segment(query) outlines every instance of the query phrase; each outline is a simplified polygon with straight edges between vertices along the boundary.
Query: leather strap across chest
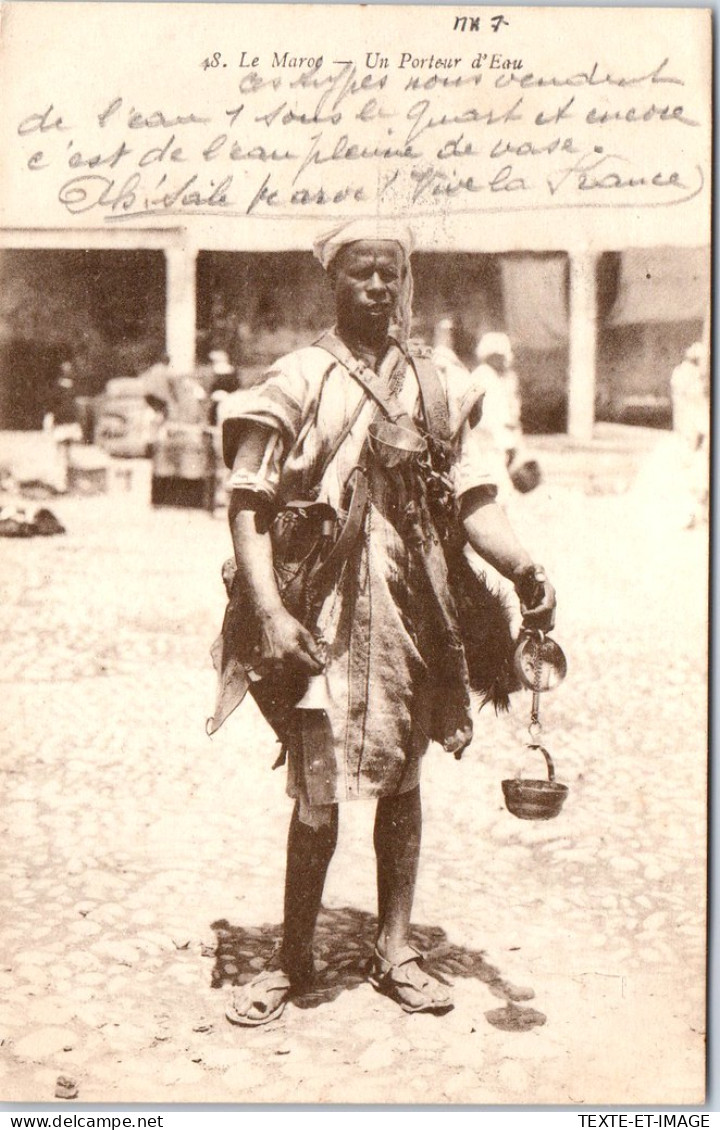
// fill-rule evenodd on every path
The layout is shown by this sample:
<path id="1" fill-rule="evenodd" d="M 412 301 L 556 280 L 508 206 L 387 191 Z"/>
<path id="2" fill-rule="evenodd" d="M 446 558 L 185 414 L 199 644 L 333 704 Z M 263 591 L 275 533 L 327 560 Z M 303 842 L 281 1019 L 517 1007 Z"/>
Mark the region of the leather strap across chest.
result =
<path id="1" fill-rule="evenodd" d="M 389 374 L 382 374 L 373 369 L 360 358 L 356 357 L 340 338 L 331 331 L 327 331 L 314 343 L 316 347 L 324 349 L 341 365 L 392 423 L 407 415 L 399 401 L 393 380 L 400 362 L 404 360 L 403 354 L 398 350 L 397 362 Z"/>
<path id="2" fill-rule="evenodd" d="M 446 396 L 431 358 L 430 347 L 414 346 L 404 348 L 398 345 L 401 360 L 410 364 L 417 378 L 427 430 L 434 439 L 447 443 L 452 437 Z M 400 404 L 389 380 L 385 379 L 363 361 L 355 357 L 347 346 L 333 332 L 327 331 L 314 344 L 332 355 L 374 401 L 390 421 L 394 422 L 406 413 Z"/>
<path id="3" fill-rule="evenodd" d="M 382 377 L 361 360 L 355 357 L 344 343 L 332 332 L 326 332 L 314 344 L 329 353 L 350 375 L 376 404 L 379 411 L 392 422 L 407 416 L 392 386 L 392 378 L 398 366 L 393 368 L 389 378 Z M 317 593 L 330 584 L 349 555 L 361 529 L 369 496 L 368 481 L 363 469 L 359 466 L 353 470 L 352 492 L 346 521 L 338 538 L 329 555 L 313 574 L 312 585 Z M 436 440 L 447 443 L 450 438 L 450 427 L 446 399 L 435 369 L 429 356 L 414 356 L 399 348 L 398 363 L 409 362 L 416 373 L 428 432 Z M 342 432 L 337 442 L 333 445 L 332 454 L 325 462 L 325 469 L 336 455 L 357 419 L 364 402 L 364 397 L 351 419 L 351 423 Z"/>
<path id="4" fill-rule="evenodd" d="M 407 357 L 414 370 L 417 377 L 428 432 L 435 439 L 448 444 L 451 439 L 451 433 L 447 399 L 438 377 L 437 371 L 431 359 L 429 348 L 417 349 L 410 348 Z"/>

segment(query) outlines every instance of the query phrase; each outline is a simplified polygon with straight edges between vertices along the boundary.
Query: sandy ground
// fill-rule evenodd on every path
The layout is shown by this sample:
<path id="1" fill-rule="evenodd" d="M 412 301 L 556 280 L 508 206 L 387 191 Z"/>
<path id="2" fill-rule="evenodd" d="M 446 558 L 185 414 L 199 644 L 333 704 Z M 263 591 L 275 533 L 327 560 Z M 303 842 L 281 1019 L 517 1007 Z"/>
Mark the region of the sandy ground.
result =
<path id="1" fill-rule="evenodd" d="M 136 465 L 134 490 L 93 498 L 62 498 L 51 504 L 68 529 L 64 537 L 2 541 L 2 849 L 7 881 L 0 897 L 0 1099 L 51 1102 L 59 1075 L 74 1079 L 80 1102 L 209 1102 L 687 1104 L 702 1101 L 704 1076 L 706 616 L 707 527 L 684 528 L 685 500 L 668 437 L 643 437 L 617 451 L 545 447 L 546 483 L 513 505 L 515 525 L 556 582 L 561 601 L 556 633 L 571 663 L 567 682 L 543 703 L 545 738 L 570 795 L 560 817 L 544 824 L 518 821 L 504 809 L 499 781 L 519 773 L 542 775 L 525 745 L 530 695 L 517 695 L 509 718 L 479 715 L 474 743 L 460 764 L 435 747 L 424 766 L 425 833 L 414 919 L 415 939 L 434 969 L 454 984 L 456 1008 L 445 1017 L 408 1016 L 363 980 L 374 929 L 372 806 L 343 807 L 340 844 L 329 877 L 316 948 L 322 975 L 316 993 L 289 1005 L 282 1019 L 259 1031 L 231 1027 L 223 1018 L 228 987 L 257 971 L 279 934 L 284 844 L 289 808 L 272 736 L 248 704 L 211 741 L 203 732 L 214 694 L 208 650 L 223 613 L 219 568 L 230 547 L 225 522 L 201 512 L 148 508 L 146 468 Z"/>

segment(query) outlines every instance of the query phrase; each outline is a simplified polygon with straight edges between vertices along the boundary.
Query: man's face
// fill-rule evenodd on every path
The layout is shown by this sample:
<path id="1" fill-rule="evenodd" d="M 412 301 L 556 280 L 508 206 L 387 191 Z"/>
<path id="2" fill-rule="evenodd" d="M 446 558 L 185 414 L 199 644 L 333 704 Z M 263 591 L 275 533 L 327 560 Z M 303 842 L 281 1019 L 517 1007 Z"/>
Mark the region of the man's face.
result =
<path id="1" fill-rule="evenodd" d="M 396 307 L 404 275 L 403 253 L 399 245 L 390 241 L 357 241 L 342 248 L 333 263 L 332 274 L 334 284 L 338 324 L 362 337 L 374 339 L 387 332 Z"/>

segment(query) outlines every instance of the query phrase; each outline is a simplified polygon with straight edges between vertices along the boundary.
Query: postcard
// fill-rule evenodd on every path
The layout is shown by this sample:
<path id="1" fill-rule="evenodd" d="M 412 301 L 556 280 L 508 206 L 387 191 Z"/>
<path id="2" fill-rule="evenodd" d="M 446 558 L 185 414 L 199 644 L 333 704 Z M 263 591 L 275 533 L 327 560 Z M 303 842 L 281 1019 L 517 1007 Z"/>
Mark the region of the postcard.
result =
<path id="1" fill-rule="evenodd" d="M 4 699 L 1 990 L 5 1001 L 0 1096 L 4 1103 L 397 1104 L 695 1106 L 705 1095 L 711 132 L 711 14 L 709 9 L 11 1 L 0 8 L 0 388 Z"/>

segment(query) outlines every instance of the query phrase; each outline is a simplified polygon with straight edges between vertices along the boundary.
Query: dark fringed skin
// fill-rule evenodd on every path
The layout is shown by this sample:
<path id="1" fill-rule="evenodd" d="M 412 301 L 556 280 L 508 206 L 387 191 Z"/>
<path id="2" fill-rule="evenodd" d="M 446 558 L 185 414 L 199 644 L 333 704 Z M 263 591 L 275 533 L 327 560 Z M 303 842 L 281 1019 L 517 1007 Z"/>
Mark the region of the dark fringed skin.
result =
<path id="1" fill-rule="evenodd" d="M 470 687 L 481 695 L 480 709 L 488 703 L 492 703 L 496 713 L 510 710 L 510 693 L 520 688 L 513 662 L 516 643 L 511 631 L 510 611 L 503 597 L 488 586 L 484 573 L 475 571 L 465 554 L 465 535 L 449 472 L 453 462 L 453 453 L 445 444 L 429 439 L 429 460 L 419 466 L 426 504 L 444 551 L 448 572 L 448 583 L 457 615 L 457 623 L 467 663 Z"/>
<path id="2" fill-rule="evenodd" d="M 504 598 L 487 584 L 485 575 L 475 571 L 462 550 L 458 548 L 447 553 L 450 586 L 457 610 L 468 668 L 471 688 L 482 695 L 480 708 L 491 702 L 497 713 L 509 710 L 511 693 L 520 687 L 513 661 L 516 644 L 510 625 L 510 611 Z"/>

